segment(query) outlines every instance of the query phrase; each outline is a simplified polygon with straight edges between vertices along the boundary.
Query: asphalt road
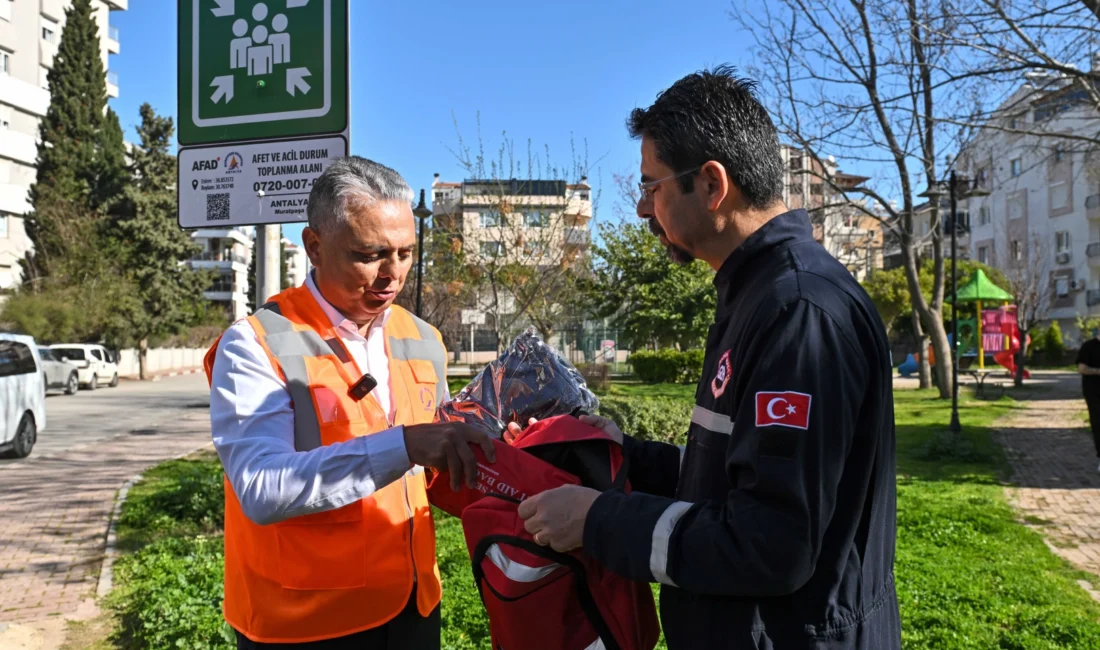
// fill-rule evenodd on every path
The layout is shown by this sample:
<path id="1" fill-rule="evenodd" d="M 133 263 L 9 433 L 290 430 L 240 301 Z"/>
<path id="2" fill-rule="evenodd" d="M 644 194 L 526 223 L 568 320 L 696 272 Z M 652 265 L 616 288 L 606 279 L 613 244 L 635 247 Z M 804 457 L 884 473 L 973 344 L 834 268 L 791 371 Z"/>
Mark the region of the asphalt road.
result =
<path id="1" fill-rule="evenodd" d="M 208 413 L 209 403 L 209 390 L 205 376 L 201 373 L 166 378 L 155 382 L 123 381 L 115 388 L 103 386 L 94 391 L 82 390 L 70 397 L 51 390 L 46 399 L 46 428 L 39 431 L 38 440 L 30 456 L 23 460 L 0 459 L 0 465 L 22 462 L 26 460 L 57 453 L 110 438 L 119 434 L 150 435 L 184 418 L 193 418 L 198 408 Z"/>

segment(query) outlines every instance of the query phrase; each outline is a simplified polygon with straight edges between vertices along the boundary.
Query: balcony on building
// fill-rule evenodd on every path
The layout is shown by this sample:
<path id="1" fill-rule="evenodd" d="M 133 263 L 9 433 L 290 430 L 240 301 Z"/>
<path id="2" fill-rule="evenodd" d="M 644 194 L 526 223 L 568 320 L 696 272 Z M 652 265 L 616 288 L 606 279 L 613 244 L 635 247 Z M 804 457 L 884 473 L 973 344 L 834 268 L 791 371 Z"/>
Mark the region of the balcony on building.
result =
<path id="1" fill-rule="evenodd" d="M 567 246 L 582 247 L 586 247 L 590 241 L 590 233 L 587 229 L 583 228 L 570 227 L 565 229 L 564 234 L 564 241 Z"/>
<path id="2" fill-rule="evenodd" d="M 106 0 L 106 4 L 108 5 L 109 9 L 113 11 L 117 10 L 124 11 L 128 9 L 128 0 Z"/>
<path id="3" fill-rule="evenodd" d="M 1090 266 L 1096 266 L 1100 267 L 1100 241 L 1089 243 L 1086 248 L 1086 255 Z"/>
<path id="4" fill-rule="evenodd" d="M 108 70 L 107 75 L 107 93 L 109 97 L 115 98 L 119 98 L 119 84 L 117 72 Z"/>
<path id="5" fill-rule="evenodd" d="M 111 24 L 108 28 L 108 33 L 106 43 L 108 51 L 113 54 L 120 54 L 119 28 Z"/>

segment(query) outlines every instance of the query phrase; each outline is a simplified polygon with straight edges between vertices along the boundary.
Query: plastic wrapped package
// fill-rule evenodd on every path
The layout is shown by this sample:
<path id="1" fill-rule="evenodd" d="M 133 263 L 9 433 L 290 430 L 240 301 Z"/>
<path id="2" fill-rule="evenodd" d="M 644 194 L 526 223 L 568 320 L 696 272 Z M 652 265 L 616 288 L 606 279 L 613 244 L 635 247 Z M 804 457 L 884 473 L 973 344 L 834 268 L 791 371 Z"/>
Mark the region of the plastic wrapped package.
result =
<path id="1" fill-rule="evenodd" d="M 599 404 L 598 399 L 588 388 L 579 371 L 540 338 L 532 327 L 514 340 L 498 358 L 490 363 L 455 397 L 438 408 L 436 418 L 440 421 L 462 421 L 486 429 L 493 437 L 501 438 L 509 422 L 517 422 L 525 426 L 530 418 L 543 419 L 559 415 L 581 415 L 595 412 Z"/>

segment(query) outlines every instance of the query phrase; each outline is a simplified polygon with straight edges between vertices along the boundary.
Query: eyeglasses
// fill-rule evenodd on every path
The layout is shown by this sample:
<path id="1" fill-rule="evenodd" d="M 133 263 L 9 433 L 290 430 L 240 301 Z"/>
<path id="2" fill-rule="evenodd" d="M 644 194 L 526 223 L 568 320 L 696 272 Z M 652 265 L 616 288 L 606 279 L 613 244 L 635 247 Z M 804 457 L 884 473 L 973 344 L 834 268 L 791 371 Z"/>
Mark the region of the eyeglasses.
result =
<path id="1" fill-rule="evenodd" d="M 638 183 L 638 187 L 640 194 L 640 201 L 647 201 L 651 199 L 654 191 L 659 184 L 667 180 L 679 178 L 686 175 L 696 173 L 701 170 L 701 166 L 693 169 L 681 172 L 656 180 Z"/>

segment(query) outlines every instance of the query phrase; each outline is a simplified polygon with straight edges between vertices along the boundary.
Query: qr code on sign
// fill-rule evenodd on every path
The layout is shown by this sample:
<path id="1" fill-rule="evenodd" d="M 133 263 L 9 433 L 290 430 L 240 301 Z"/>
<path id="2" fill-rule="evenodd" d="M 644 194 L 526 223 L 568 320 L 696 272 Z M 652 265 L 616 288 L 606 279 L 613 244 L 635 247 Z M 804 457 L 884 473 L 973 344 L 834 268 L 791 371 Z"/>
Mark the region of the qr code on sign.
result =
<path id="1" fill-rule="evenodd" d="M 206 194 L 206 221 L 213 221 L 230 220 L 230 193 L 219 193 L 217 194 Z"/>

